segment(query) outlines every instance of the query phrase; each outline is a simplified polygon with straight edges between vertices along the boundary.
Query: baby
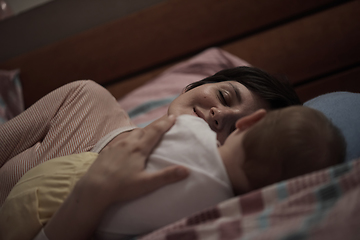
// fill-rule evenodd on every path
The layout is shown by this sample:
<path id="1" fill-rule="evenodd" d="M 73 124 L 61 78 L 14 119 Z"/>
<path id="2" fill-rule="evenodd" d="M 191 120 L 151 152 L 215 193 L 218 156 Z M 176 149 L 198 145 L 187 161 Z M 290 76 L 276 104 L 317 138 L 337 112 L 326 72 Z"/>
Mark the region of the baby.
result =
<path id="1" fill-rule="evenodd" d="M 262 109 L 236 121 L 236 130 L 229 135 L 222 146 L 216 141 L 216 135 L 201 118 L 188 115 L 179 116 L 174 126 L 164 136 L 161 142 L 149 158 L 146 171 L 154 171 L 172 165 L 185 165 L 190 171 L 190 175 L 187 179 L 160 189 L 144 197 L 123 205 L 113 205 L 106 213 L 95 234 L 96 239 L 113 239 L 123 235 L 134 235 L 146 233 L 219 203 L 236 195 L 242 194 L 274 183 L 334 165 L 342 162 L 345 154 L 345 144 L 341 134 L 324 115 L 315 110 L 300 106 L 267 112 Z M 48 221 L 70 192 L 78 179 L 82 176 L 97 157 L 97 153 L 87 152 L 54 159 L 35 167 L 25 174 L 12 191 L 0 211 L 0 229 L 8 233 L 7 239 L 32 239 Z"/>
<path id="2" fill-rule="evenodd" d="M 339 129 L 332 124 L 321 112 L 313 109 L 301 106 L 293 106 L 270 112 L 266 114 L 264 110 L 260 110 L 250 115 L 238 120 L 236 124 L 236 129 L 226 140 L 223 146 L 219 147 L 219 152 L 221 156 L 234 190 L 235 194 L 241 194 L 284 180 L 322 169 L 343 162 L 345 158 L 346 144 L 343 136 Z"/>

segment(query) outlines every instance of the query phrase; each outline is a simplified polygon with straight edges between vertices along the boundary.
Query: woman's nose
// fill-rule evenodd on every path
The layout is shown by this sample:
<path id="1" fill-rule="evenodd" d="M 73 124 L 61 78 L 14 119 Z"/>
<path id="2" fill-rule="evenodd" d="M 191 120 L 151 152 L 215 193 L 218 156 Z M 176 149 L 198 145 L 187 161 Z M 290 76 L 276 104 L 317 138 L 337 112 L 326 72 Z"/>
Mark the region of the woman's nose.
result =
<path id="1" fill-rule="evenodd" d="M 236 114 L 233 110 L 224 108 L 223 109 L 215 107 L 212 107 L 210 110 L 210 114 L 214 128 L 219 131 L 220 131 L 225 128 L 228 123 L 230 127 L 231 123 L 232 118 L 235 122 L 236 120 Z"/>

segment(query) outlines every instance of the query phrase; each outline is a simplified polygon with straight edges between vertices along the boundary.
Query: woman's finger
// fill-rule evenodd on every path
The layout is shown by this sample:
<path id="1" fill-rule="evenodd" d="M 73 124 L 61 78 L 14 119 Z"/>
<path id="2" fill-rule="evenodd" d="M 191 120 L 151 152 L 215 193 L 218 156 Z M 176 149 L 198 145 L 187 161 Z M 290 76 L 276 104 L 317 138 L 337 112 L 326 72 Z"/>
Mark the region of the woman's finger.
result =
<path id="1" fill-rule="evenodd" d="M 157 144 L 165 133 L 174 125 L 175 121 L 175 116 L 165 116 L 161 118 L 160 118 L 144 128 L 144 134 L 141 139 L 140 145 L 143 146 L 142 149 L 144 154 L 148 155 L 153 149 Z"/>

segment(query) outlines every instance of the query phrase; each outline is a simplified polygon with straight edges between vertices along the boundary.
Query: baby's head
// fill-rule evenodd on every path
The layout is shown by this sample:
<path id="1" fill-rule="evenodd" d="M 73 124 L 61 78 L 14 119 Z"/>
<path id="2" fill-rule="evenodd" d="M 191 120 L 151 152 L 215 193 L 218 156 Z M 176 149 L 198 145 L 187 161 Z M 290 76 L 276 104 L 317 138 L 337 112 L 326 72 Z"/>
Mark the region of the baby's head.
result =
<path id="1" fill-rule="evenodd" d="M 272 111 L 267 113 L 264 109 L 259 110 L 252 114 L 238 120 L 236 124 L 236 130 L 228 137 L 223 145 L 219 147 L 219 152 L 223 161 L 233 187 L 235 194 L 241 194 L 284 180 L 322 169 L 343 162 L 345 157 L 346 144 L 342 135 L 338 129 L 320 112 L 316 110 L 301 106 L 294 106 Z"/>

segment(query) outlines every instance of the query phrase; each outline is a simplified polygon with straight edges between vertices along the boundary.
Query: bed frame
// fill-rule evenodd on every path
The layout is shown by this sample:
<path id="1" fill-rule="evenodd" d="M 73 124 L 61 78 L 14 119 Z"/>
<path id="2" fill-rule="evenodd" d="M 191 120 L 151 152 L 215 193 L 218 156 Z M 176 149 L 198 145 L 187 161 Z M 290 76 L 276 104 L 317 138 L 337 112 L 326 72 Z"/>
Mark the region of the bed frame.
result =
<path id="1" fill-rule="evenodd" d="M 307 100 L 323 93 L 334 91 L 343 91 L 360 92 L 360 1 L 320 0 L 255 0 L 169 0 L 149 8 L 34 51 L 0 63 L 0 69 L 20 68 L 26 108 L 57 87 L 78 79 L 91 79 L 103 85 L 117 98 L 141 85 L 167 68 L 209 47 L 217 46 L 273 74 L 285 74 L 294 86 L 302 101 Z"/>

